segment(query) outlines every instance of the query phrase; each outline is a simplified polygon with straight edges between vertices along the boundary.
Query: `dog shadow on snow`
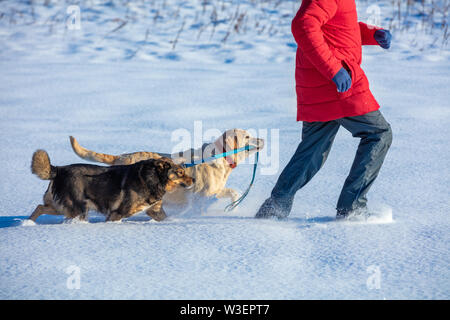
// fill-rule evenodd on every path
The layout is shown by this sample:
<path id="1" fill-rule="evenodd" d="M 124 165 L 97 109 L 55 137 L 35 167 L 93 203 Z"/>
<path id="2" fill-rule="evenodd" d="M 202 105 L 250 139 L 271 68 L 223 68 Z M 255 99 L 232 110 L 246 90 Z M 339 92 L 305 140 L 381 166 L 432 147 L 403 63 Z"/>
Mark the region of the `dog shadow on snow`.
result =
<path id="1" fill-rule="evenodd" d="M 70 224 L 80 224 L 103 223 L 107 220 L 105 217 L 99 214 L 90 214 L 87 222 L 82 222 L 76 219 L 68 220 L 63 217 L 65 216 L 44 215 L 40 216 L 34 223 L 29 220 L 29 216 L 0 216 L 0 228 L 17 227 L 21 226 L 40 225 L 47 225 Z M 153 220 L 144 214 L 140 214 L 132 217 L 121 220 L 124 222 L 145 222 Z M 115 223 L 114 221 L 109 223 Z"/>
<path id="2" fill-rule="evenodd" d="M 306 216 L 291 216 L 286 219 L 255 219 L 254 214 L 258 208 L 251 204 L 242 208 L 239 207 L 230 212 L 225 212 L 226 201 L 215 199 L 206 199 L 201 206 L 190 206 L 184 210 L 176 206 L 167 206 L 167 212 L 168 216 L 165 220 L 158 222 L 153 220 L 143 212 L 121 220 L 120 222 L 106 222 L 105 216 L 95 211 L 90 211 L 86 222 L 82 222 L 76 219 L 66 219 L 61 215 L 42 215 L 34 223 L 30 220 L 28 220 L 29 216 L 0 216 L 0 228 L 41 225 L 48 225 L 71 224 L 78 225 L 87 224 L 106 223 L 130 225 L 136 224 L 151 223 L 152 226 L 165 226 L 177 224 L 223 224 L 240 222 L 245 223 L 259 223 L 265 225 L 270 225 L 279 224 L 280 226 L 285 225 L 301 228 L 308 228 L 315 225 L 328 223 L 336 220 L 335 217 L 327 216 L 312 217 Z"/>
<path id="3" fill-rule="evenodd" d="M 169 216 L 166 220 L 159 222 L 154 221 L 144 213 L 141 213 L 125 219 L 120 222 L 106 222 L 115 224 L 122 223 L 125 225 L 151 222 L 153 226 L 163 226 L 177 224 L 188 224 L 193 223 L 200 224 L 219 224 L 234 223 L 238 221 L 246 223 L 250 222 L 268 224 L 283 224 L 288 223 L 300 228 L 306 228 L 316 224 L 321 224 L 335 221 L 335 218 L 330 216 L 312 217 L 290 217 L 282 220 L 274 219 L 255 219 L 254 216 L 243 216 L 235 212 L 228 213 L 217 211 L 212 213 L 200 214 L 190 212 L 180 215 Z M 88 224 L 105 223 L 105 217 L 97 213 L 90 213 L 87 222 L 81 222 L 78 220 L 66 220 L 63 216 L 43 215 L 37 219 L 35 223 L 28 220 L 29 216 L 0 216 L 0 228 L 40 225 L 79 224 Z"/>

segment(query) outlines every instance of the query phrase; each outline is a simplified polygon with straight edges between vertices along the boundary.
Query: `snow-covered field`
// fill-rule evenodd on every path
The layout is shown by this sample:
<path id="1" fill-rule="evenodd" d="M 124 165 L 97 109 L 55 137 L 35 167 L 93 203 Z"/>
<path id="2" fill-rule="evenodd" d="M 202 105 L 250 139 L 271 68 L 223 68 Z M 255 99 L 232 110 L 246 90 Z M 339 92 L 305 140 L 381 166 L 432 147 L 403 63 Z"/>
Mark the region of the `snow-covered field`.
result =
<path id="1" fill-rule="evenodd" d="M 36 148 L 47 149 L 54 165 L 81 162 L 71 150 L 68 135 L 74 135 L 84 146 L 110 154 L 143 150 L 172 152 L 172 132 L 182 128 L 193 131 L 195 121 L 201 121 L 204 130 L 239 128 L 262 130 L 279 129 L 279 169 L 284 167 L 300 141 L 301 125 L 295 121 L 294 62 L 295 48 L 290 33 L 290 17 L 298 6 L 296 1 L 267 1 L 254 6 L 252 1 L 241 1 L 240 12 L 246 12 L 248 30 L 232 34 L 223 42 L 230 24 L 218 23 L 214 34 L 210 24 L 198 37 L 203 1 L 166 0 L 164 9 L 159 1 L 149 1 L 163 13 L 161 18 L 143 5 L 138 17 L 114 32 L 126 14 L 120 4 L 81 6 L 81 30 L 66 30 L 63 14 L 69 3 L 49 7 L 35 4 L 35 22 L 11 23 L 11 7 L 28 8 L 25 1 L 0 1 L 0 196 L 0 299 L 142 299 L 414 299 L 450 299 L 450 178 L 449 174 L 450 98 L 449 87 L 450 55 L 447 47 L 433 45 L 433 35 L 421 34 L 431 45 L 426 49 L 412 47 L 406 30 L 394 35 L 392 49 L 385 51 L 376 47 L 364 48 L 363 67 L 370 81 L 372 89 L 394 131 L 394 141 L 383 168 L 369 195 L 370 203 L 393 215 L 377 223 L 334 222 L 335 204 L 359 142 L 341 128 L 326 165 L 310 183 L 298 193 L 291 216 L 285 221 L 252 219 L 258 207 L 268 195 L 278 176 L 258 173 L 255 185 L 239 208 L 231 213 L 220 212 L 227 202 L 217 201 L 213 210 L 202 215 L 174 215 L 159 224 L 141 214 L 120 223 L 105 223 L 100 215 L 92 213 L 90 223 L 64 222 L 61 217 L 41 216 L 36 226 L 21 223 L 40 202 L 47 185 L 30 173 L 31 155 Z M 251 165 L 244 164 L 231 174 L 228 185 L 241 191 L 247 187 L 251 177 Z M 231 20 L 238 1 L 217 1 L 229 6 Z M 69 289 L 78 270 L 80 289 Z M 184 20 L 184 26 L 175 49 L 172 44 Z M 269 134 L 267 151 L 277 150 Z M 211 20 L 212 6 L 205 4 L 205 15 Z M 48 17 L 63 12 L 60 21 Z M 359 7 L 363 21 L 366 2 Z M 268 26 L 260 35 L 257 30 L 264 24 Z M 383 9 L 390 1 L 377 1 Z M 270 24 L 277 32 L 269 36 Z M 253 26 L 259 16 L 261 25 Z"/>

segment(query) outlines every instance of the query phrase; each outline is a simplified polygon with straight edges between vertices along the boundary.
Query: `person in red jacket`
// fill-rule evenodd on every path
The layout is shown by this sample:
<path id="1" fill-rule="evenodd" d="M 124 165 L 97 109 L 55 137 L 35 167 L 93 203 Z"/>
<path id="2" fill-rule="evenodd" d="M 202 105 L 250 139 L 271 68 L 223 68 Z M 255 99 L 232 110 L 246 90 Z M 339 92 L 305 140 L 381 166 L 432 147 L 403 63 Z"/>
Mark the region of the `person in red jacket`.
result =
<path id="1" fill-rule="evenodd" d="M 298 45 L 296 57 L 296 69 L 295 73 L 297 100 L 297 121 L 303 121 L 302 140 L 293 156 L 279 177 L 270 197 L 263 204 L 256 215 L 257 218 L 277 217 L 282 218 L 287 217 L 291 210 L 295 194 L 301 188 L 315 175 L 325 162 L 339 128 L 342 126 L 354 136 L 361 139 L 352 167 L 343 187 L 337 205 L 337 219 L 348 218 L 355 215 L 368 214 L 366 195 L 378 174 L 392 141 L 391 127 L 379 110 L 380 107 L 370 91 L 367 77 L 361 67 L 362 45 L 379 45 L 385 49 L 390 47 L 391 36 L 389 31 L 358 22 L 355 0 L 303 0 L 301 6 L 292 22 L 292 33 Z"/>

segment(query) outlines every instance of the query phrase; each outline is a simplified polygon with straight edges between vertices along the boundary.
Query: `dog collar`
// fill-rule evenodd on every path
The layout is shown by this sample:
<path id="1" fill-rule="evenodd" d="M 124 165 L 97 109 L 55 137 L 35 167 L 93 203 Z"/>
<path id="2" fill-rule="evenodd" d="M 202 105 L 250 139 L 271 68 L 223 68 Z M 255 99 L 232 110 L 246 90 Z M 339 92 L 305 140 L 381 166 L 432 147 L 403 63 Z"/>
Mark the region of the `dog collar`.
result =
<path id="1" fill-rule="evenodd" d="M 230 155 L 229 155 L 225 157 L 225 158 L 229 165 L 231 169 L 234 169 L 237 165 L 236 161 L 234 159 L 233 161 L 233 155 Z M 221 147 L 223 153 L 227 153 L 227 151 L 225 145 L 226 145 L 225 138 L 224 138 L 222 144 L 220 141 L 216 141 L 215 143 L 216 147 L 220 149 Z M 234 140 L 234 146 L 233 150 L 236 150 L 237 148 L 237 138 L 235 135 Z M 237 154 L 234 155 L 236 157 L 237 157 Z"/>

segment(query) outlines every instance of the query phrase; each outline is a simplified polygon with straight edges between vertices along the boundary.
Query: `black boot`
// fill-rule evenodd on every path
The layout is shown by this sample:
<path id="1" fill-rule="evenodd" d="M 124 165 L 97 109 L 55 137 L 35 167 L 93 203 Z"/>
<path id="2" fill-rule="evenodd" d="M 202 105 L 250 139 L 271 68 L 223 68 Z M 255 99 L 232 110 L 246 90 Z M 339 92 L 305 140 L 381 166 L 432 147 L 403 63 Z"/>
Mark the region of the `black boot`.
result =
<path id="1" fill-rule="evenodd" d="M 255 218 L 265 219 L 273 217 L 280 219 L 286 218 L 289 215 L 292 204 L 287 204 L 284 206 L 278 201 L 271 197 L 271 198 L 266 199 L 265 201 L 260 208 L 255 216 Z"/>
<path id="2" fill-rule="evenodd" d="M 340 220 L 345 220 L 347 219 L 349 215 L 349 211 L 345 210 L 337 210 L 336 219 L 337 220 L 342 221 Z"/>
<path id="3" fill-rule="evenodd" d="M 342 221 L 347 220 L 347 221 L 356 220 L 367 220 L 367 219 L 370 215 L 369 211 L 368 211 L 367 207 L 361 207 L 363 208 L 358 208 L 353 210 L 339 209 L 337 211 L 336 220 Z"/>

